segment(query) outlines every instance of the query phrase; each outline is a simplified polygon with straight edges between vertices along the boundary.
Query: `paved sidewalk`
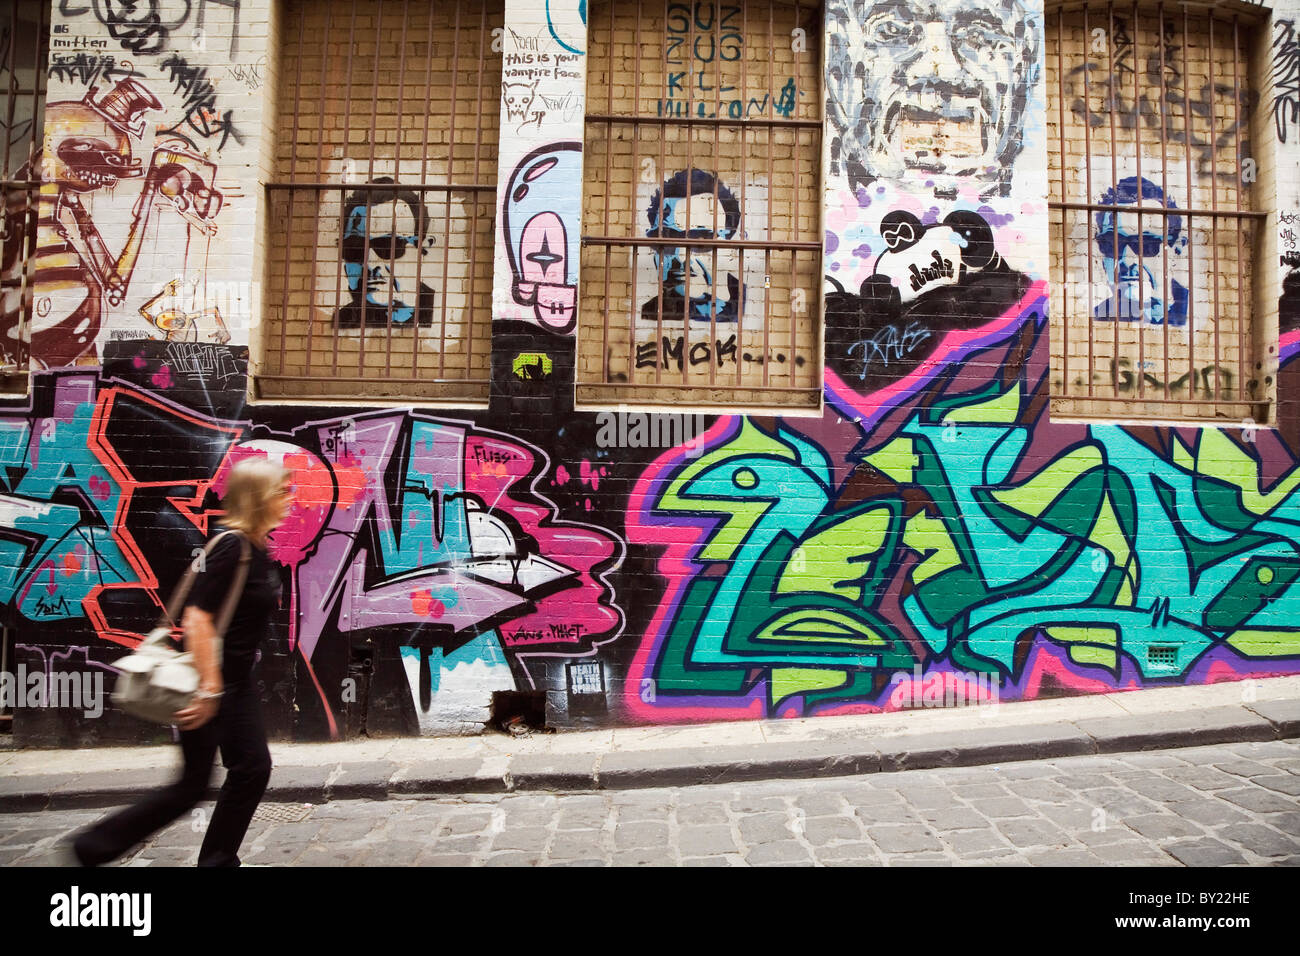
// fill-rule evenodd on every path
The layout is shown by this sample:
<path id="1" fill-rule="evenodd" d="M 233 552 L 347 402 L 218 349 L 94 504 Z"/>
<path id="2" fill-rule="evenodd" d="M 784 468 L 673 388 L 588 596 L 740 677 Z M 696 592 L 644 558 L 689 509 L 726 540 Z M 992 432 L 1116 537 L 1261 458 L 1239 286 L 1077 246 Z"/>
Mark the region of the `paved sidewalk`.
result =
<path id="1" fill-rule="evenodd" d="M 262 802 L 239 851 L 245 862 L 281 866 L 1056 866 L 1300 866 L 1300 738 L 1024 761 L 1009 764 L 695 786 L 570 792 L 471 793 L 310 804 Z M 104 816 L 102 807 L 0 814 L 0 867 L 67 866 L 66 843 L 75 833 Z M 125 867 L 194 866 L 213 807 L 207 802 L 156 833 L 116 862 Z M 1100 902 L 1095 879 L 1089 901 Z"/>
<path id="2" fill-rule="evenodd" d="M 614 790 L 778 779 L 841 776 L 1300 737 L 1300 676 L 1195 687 L 1176 687 L 1093 696 L 859 716 L 609 729 L 513 737 L 497 734 L 457 738 L 397 738 L 310 744 L 272 743 L 274 770 L 265 800 L 319 803 L 347 798 L 404 799 L 423 795 L 551 790 Z M 69 750 L 0 750 L 0 812 L 113 806 L 173 777 L 180 760 L 174 746 Z"/>

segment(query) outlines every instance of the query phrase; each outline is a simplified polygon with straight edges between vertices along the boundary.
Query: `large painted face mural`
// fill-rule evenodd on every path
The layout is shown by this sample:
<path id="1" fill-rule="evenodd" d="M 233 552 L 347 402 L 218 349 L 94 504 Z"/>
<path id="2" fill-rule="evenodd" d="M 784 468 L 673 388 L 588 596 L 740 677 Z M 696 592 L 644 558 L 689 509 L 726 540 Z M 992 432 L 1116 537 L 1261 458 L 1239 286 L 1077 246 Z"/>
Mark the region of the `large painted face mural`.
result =
<path id="1" fill-rule="evenodd" d="M 829 14 L 839 28 L 828 37 L 828 116 L 837 131 L 831 154 L 854 184 L 875 179 L 972 177 L 1001 189 L 1009 183 L 1010 168 L 1021 149 L 1021 126 L 1026 100 L 1037 66 L 1038 37 L 1036 27 L 1018 0 L 844 0 L 831 4 Z"/>

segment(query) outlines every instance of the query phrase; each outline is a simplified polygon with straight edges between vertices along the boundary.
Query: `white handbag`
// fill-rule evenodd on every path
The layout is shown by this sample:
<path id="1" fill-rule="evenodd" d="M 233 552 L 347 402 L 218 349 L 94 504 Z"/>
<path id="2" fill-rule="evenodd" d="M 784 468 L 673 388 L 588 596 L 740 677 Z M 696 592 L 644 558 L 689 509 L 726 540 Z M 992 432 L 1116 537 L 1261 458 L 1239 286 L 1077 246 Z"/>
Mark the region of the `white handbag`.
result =
<path id="1" fill-rule="evenodd" d="M 167 725 L 175 723 L 175 713 L 189 705 L 198 689 L 200 677 L 191 654 L 174 649 L 171 638 L 176 617 L 183 607 L 197 572 L 193 561 L 155 627 L 132 653 L 114 662 L 119 674 L 112 696 L 113 703 L 125 712 L 152 722 Z M 237 534 L 241 544 L 241 556 L 228 594 L 215 623 L 218 661 L 221 657 L 221 642 L 245 586 L 251 554 L 249 542 L 237 532 L 227 531 L 214 537 L 205 547 L 203 557 L 207 558 L 217 543 L 228 534 Z"/>

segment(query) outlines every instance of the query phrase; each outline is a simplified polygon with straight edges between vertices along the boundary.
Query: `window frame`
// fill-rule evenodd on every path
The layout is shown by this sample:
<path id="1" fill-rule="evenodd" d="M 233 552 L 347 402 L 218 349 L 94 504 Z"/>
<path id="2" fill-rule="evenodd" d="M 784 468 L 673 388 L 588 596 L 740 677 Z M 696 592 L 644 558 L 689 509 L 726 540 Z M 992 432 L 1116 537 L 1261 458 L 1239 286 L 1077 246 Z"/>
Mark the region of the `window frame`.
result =
<path id="1" fill-rule="evenodd" d="M 16 144 L 6 137 L 3 163 L 0 167 L 0 192 L 5 206 L 0 215 L 0 243 L 7 239 L 10 226 L 21 223 L 25 248 L 17 255 L 17 278 L 0 278 L 0 286 L 5 290 L 18 289 L 17 350 L 13 366 L 0 366 L 0 397 L 24 397 L 30 391 L 32 353 L 31 349 L 36 267 L 39 257 L 38 236 L 42 185 L 43 118 L 48 86 L 48 67 L 50 44 L 50 3 L 46 0 L 13 0 L 9 24 L 10 38 L 6 67 L 11 78 L 2 109 L 7 117 L 6 129 L 13 129 L 16 100 L 31 96 L 32 120 L 27 140 L 26 161 L 11 170 L 21 153 L 21 140 Z M 37 41 L 31 50 L 33 77 L 32 90 L 23 90 L 17 83 L 18 56 L 16 39 L 25 20 L 19 16 L 22 5 L 36 17 Z M 16 198 L 18 206 L 14 214 L 10 215 L 10 202 Z"/>
<path id="2" fill-rule="evenodd" d="M 410 0 L 329 0 L 323 37 L 303 45 L 304 27 L 314 2 L 293 0 L 283 4 L 279 65 L 296 61 L 296 74 L 285 79 L 267 108 L 292 116 L 279 141 L 269 142 L 269 175 L 264 183 L 266 296 L 254 347 L 256 360 L 248 378 L 252 401 L 327 403 L 408 404 L 412 397 L 431 404 L 487 407 L 491 384 L 492 298 L 499 146 L 494 111 L 500 109 L 502 53 L 493 33 L 505 23 L 505 0 L 481 0 L 476 9 L 463 10 L 463 3 L 428 4 L 427 37 L 410 35 Z M 390 295 L 380 323 L 365 292 L 360 297 L 347 281 L 349 240 L 359 238 L 364 271 L 377 235 L 371 229 L 392 221 L 390 236 L 396 236 L 399 211 L 404 204 L 417 228 L 399 253 L 395 239 L 385 264 L 390 271 L 412 244 L 420 247 L 415 276 L 416 302 L 402 306 Z M 340 216 L 335 244 L 326 246 L 310 235 L 302 241 L 313 254 L 306 307 L 290 305 L 294 217 L 304 199 L 316 208 L 336 197 Z M 423 136 L 416 144 L 407 139 L 402 119 L 418 104 L 437 100 L 431 79 L 434 69 L 453 73 L 442 114 L 425 109 Z M 329 20 L 340 10 L 348 31 L 344 93 L 328 82 Z M 344 118 L 342 179 L 325 176 L 327 155 L 336 142 L 323 136 L 326 120 Z M 395 104 L 397 143 L 376 147 L 378 108 Z M 333 270 L 334 293 L 327 322 L 319 312 L 321 266 Z M 295 311 L 306 314 L 306 348 L 289 351 L 286 341 Z M 373 46 L 357 38 L 357 12 L 377 10 Z M 391 44 L 398 43 L 396 81 L 380 82 L 380 61 Z M 300 117 L 312 118 L 314 104 L 302 104 L 304 83 L 320 100 L 322 126 L 299 128 Z M 352 123 L 355 92 L 370 86 L 369 122 Z M 468 113 L 469 96 L 457 98 L 458 76 L 475 73 L 474 113 Z M 435 40 L 435 24 L 441 15 L 450 20 L 450 57 Z M 460 278 L 469 304 L 449 307 L 450 286 Z M 321 58 L 320 77 L 303 78 L 303 59 Z M 462 130 L 474 130 L 472 160 L 462 158 Z M 407 48 L 422 41 L 428 45 L 428 59 L 412 61 Z M 448 354 L 465 366 L 464 378 L 448 374 Z M 324 103 L 341 95 L 345 101 L 341 112 L 324 111 Z M 424 282 L 439 279 L 443 285 L 427 303 Z M 402 169 L 419 162 L 420 180 L 402 176 Z M 392 205 L 391 217 L 369 215 L 369 209 Z M 442 181 L 430 174 L 430 163 L 444 163 Z M 360 237 L 346 234 L 356 217 L 363 223 Z M 348 308 L 359 312 L 355 326 L 341 317 Z M 471 179 L 456 176 L 457 168 L 473 164 Z M 422 366 L 428 355 L 438 356 L 432 374 Z M 450 270 L 455 257 L 463 258 L 463 276 Z M 401 16 L 400 29 L 384 23 L 390 13 Z M 283 374 L 289 364 L 304 365 L 301 375 Z M 356 347 L 342 357 L 340 343 L 356 340 Z M 282 383 L 314 383 L 326 388 L 285 387 Z M 369 359 L 382 352 L 383 368 L 372 368 Z M 302 164 L 314 165 L 314 175 L 300 175 Z M 462 230 L 463 244 L 453 242 L 453 227 Z M 374 58 L 373 71 L 353 61 Z M 287 158 L 282 149 L 284 135 L 292 138 Z M 472 35 L 471 53 L 463 53 L 465 36 Z M 357 131 L 364 133 L 365 146 L 352 142 Z M 421 152 L 417 159 L 405 154 L 414 144 Z M 365 204 L 366 215 L 348 215 Z M 465 212 L 452 214 L 459 201 Z M 453 321 L 461 334 L 448 332 Z"/>
<path id="3" fill-rule="evenodd" d="M 1053 421 L 1120 421 L 1177 427 L 1211 424 L 1251 427 L 1273 423 L 1277 408 L 1278 300 L 1281 273 L 1270 265 L 1277 236 L 1268 225 L 1274 194 L 1276 138 L 1262 106 L 1271 99 L 1272 78 L 1266 53 L 1270 45 L 1271 9 L 1232 0 L 1217 0 L 1197 9 L 1194 31 L 1185 6 L 1142 0 L 1131 2 L 1045 2 L 1044 63 L 1056 70 L 1056 83 L 1046 82 L 1046 123 L 1059 123 L 1056 137 L 1048 130 L 1048 254 L 1052 301 L 1050 407 Z M 1196 51 L 1193 62 L 1205 71 L 1211 92 L 1208 124 L 1216 130 L 1214 101 L 1219 91 L 1213 64 L 1225 49 L 1233 57 L 1232 95 L 1237 111 L 1230 144 L 1240 154 L 1245 143 L 1260 172 L 1258 179 L 1245 179 L 1239 164 L 1231 206 L 1219 204 L 1220 176 L 1212 173 L 1209 186 L 1197 185 L 1212 198 L 1208 209 L 1193 203 L 1192 149 L 1179 159 L 1156 158 L 1156 173 L 1143 172 L 1144 152 L 1158 144 L 1164 157 L 1173 132 L 1188 140 L 1186 118 L 1194 113 L 1185 87 L 1182 125 L 1174 126 L 1172 110 L 1160 110 L 1159 131 L 1143 136 L 1145 107 L 1122 141 L 1115 138 L 1113 109 L 1108 132 L 1098 126 L 1098 136 L 1110 139 L 1111 163 L 1136 157 L 1136 200 L 1119 195 L 1118 180 L 1110 184 L 1111 202 L 1097 202 L 1097 185 L 1089 173 L 1087 202 L 1070 202 L 1058 189 L 1068 194 L 1066 134 L 1083 128 L 1085 166 L 1107 154 L 1093 143 L 1090 105 L 1085 107 L 1085 120 L 1078 119 L 1065 87 L 1066 65 L 1088 63 L 1089 37 L 1102 30 L 1107 40 L 1108 67 L 1100 82 L 1113 83 L 1116 74 L 1115 23 L 1118 18 L 1136 26 L 1131 44 L 1133 89 L 1121 91 L 1141 103 L 1148 97 L 1177 106 L 1166 85 L 1166 38 L 1159 41 L 1159 85 L 1152 84 L 1140 64 L 1152 46 L 1149 20 L 1157 20 L 1165 37 L 1171 20 L 1180 24 L 1174 40 L 1180 46 L 1182 75 L 1188 77 L 1188 46 Z M 1145 259 L 1146 233 L 1143 218 L 1179 218 L 1189 249 L 1186 365 L 1173 365 L 1169 357 L 1170 327 L 1179 323 L 1137 318 L 1139 368 L 1118 353 L 1123 314 L 1106 321 L 1104 328 L 1086 311 L 1096 305 L 1090 293 L 1098 272 L 1105 277 L 1093 231 L 1101 215 L 1136 217 L 1143 236 L 1134 254 Z M 1219 233 L 1225 221 L 1237 222 L 1238 261 L 1252 261 L 1250 282 L 1236 281 L 1236 313 L 1220 309 L 1220 280 L 1217 275 L 1207 286 L 1195 269 L 1218 271 Z M 1207 367 L 1194 339 L 1198 291 L 1213 296 L 1212 317 L 1214 340 Z M 1236 320 L 1236 394 L 1224 397 L 1225 359 L 1232 347 L 1220 345 L 1219 317 L 1226 312 Z M 1087 275 L 1071 269 L 1068 239 L 1071 214 L 1087 216 Z M 1072 382 L 1070 338 L 1087 329 L 1087 385 Z M 1164 198 L 1169 162 L 1187 167 L 1183 204 Z M 1064 24 L 1076 14 L 1083 14 L 1083 54 L 1064 50 Z M 1105 367 L 1094 362 L 1094 344 L 1108 337 L 1115 346 L 1107 383 L 1096 384 Z M 1160 273 L 1163 287 L 1175 285 L 1179 273 L 1170 269 L 1169 238 L 1162 244 Z M 1086 281 L 1089 287 L 1088 307 L 1067 304 L 1065 289 Z M 1228 153 L 1210 136 L 1211 168 L 1220 170 Z M 1160 354 L 1146 352 L 1147 325 L 1164 341 Z M 1206 252 L 1191 239 L 1194 227 L 1213 236 Z M 1163 379 L 1147 387 L 1148 368 L 1163 361 Z M 1210 22 L 1229 23 L 1229 37 L 1211 36 Z M 1115 233 L 1110 260 L 1134 245 L 1127 236 L 1122 248 Z M 1147 201 L 1148 182 L 1161 192 L 1157 206 Z M 1088 88 L 1086 69 L 1083 99 L 1090 104 L 1098 90 Z M 1186 385 L 1186 398 L 1174 399 L 1170 392 Z M 1197 388 L 1208 390 L 1213 371 L 1213 392 L 1193 398 Z M 1120 381 L 1126 381 L 1135 394 L 1120 395 Z M 1139 298 L 1143 296 L 1144 267 L 1139 273 Z M 1161 289 L 1160 308 L 1171 300 Z M 1244 223 L 1249 223 L 1249 239 L 1243 239 Z M 1108 387 L 1113 395 L 1095 394 Z M 1171 380 L 1170 370 L 1184 377 Z"/>
<path id="4" fill-rule="evenodd" d="M 712 199 L 713 238 L 687 235 L 680 239 L 664 235 L 664 216 L 645 232 L 634 197 L 631 228 L 618 233 L 610 227 L 608 205 L 603 230 L 590 231 L 584 218 L 581 240 L 584 268 L 579 271 L 576 396 L 578 409 L 596 411 L 630 407 L 714 413 L 736 411 L 802 416 L 821 416 L 824 400 L 823 240 L 825 141 L 823 37 L 825 12 L 822 0 L 735 0 L 747 26 L 755 4 L 766 14 L 771 35 L 776 7 L 789 8 L 795 26 L 814 25 L 807 38 L 816 86 L 808 95 L 815 108 L 813 117 L 782 119 L 774 114 L 757 117 L 722 117 L 722 80 L 714 77 L 716 96 L 698 99 L 689 91 L 685 111 L 714 109 L 716 115 L 680 117 L 649 114 L 640 109 L 642 98 L 653 95 L 653 84 L 642 84 L 641 52 L 645 45 L 641 19 L 637 19 L 635 44 L 637 52 L 631 110 L 616 110 L 613 91 L 618 63 L 598 59 L 596 36 L 602 32 L 601 12 L 608 9 L 608 49 L 614 50 L 617 4 L 611 2 L 592 7 L 589 22 L 587 107 L 584 118 L 583 206 L 587 207 L 593 162 L 593 128 L 603 130 L 605 183 L 621 172 L 613 162 L 615 133 L 630 130 L 635 162 L 650 141 L 641 137 L 642 128 L 657 127 L 657 162 L 653 195 L 662 207 L 668 183 L 685 174 L 683 211 L 689 228 L 691 199 Z M 629 351 L 626 370 L 634 376 L 641 363 L 636 333 L 643 304 L 638 294 L 639 254 L 667 248 L 688 254 L 695 249 L 709 256 L 707 294 L 714 301 L 722 291 L 717 263 L 720 255 L 737 255 L 740 263 L 738 285 L 743 291 L 746 277 L 745 254 L 764 257 L 765 294 L 773 277 L 772 253 L 789 253 L 792 305 L 789 311 L 789 341 L 771 346 L 789 345 L 792 383 L 796 358 L 801 359 L 808 384 L 771 385 L 770 361 L 764 362 L 761 383 L 755 384 L 744 375 L 742 334 L 746 332 L 743 307 L 734 325 L 718 319 L 716 308 L 710 308 L 707 332 L 702 321 L 692 341 L 693 317 L 684 304 L 692 295 L 689 267 L 684 270 L 684 301 L 678 315 L 665 310 L 663 286 L 654 297 L 657 307 L 654 347 L 654 382 L 615 381 L 608 358 L 611 328 L 626 317 Z M 811 157 L 814 182 L 794 182 L 782 195 L 791 202 L 797 224 L 805 192 L 814 224 L 796 239 L 773 239 L 772 216 L 767 216 L 764 239 L 716 238 L 721 226 L 728 231 L 725 191 L 743 204 L 748 152 L 760 145 L 751 132 L 768 130 L 768 210 L 775 204 L 775 168 L 770 157 L 775 133 L 785 129 L 797 139 L 788 149 L 794 167 Z M 632 253 L 632 293 L 625 299 L 609 295 L 612 255 L 614 249 L 626 249 Z M 722 130 L 729 130 L 740 143 L 741 188 L 736 192 L 725 185 L 718 160 L 725 156 Z M 672 10 L 684 7 L 689 21 L 686 49 L 691 51 L 704 34 L 697 35 L 696 5 L 664 2 L 662 12 L 665 34 Z M 686 133 L 686 162 L 678 173 L 665 178 L 680 156 L 670 156 L 665 146 L 670 130 Z M 793 293 L 799 286 L 799 255 L 812 256 L 804 311 L 794 311 Z M 691 348 L 708 345 L 709 382 L 691 380 Z M 600 336 L 601 374 L 584 374 L 584 339 Z M 736 372 L 722 371 L 720 343 L 730 329 L 735 329 Z M 713 153 L 704 158 L 693 155 L 695 129 L 714 129 Z M 763 347 L 766 353 L 773 338 L 771 296 L 763 295 Z M 722 47 L 721 0 L 714 0 L 712 44 Z M 605 265 L 597 277 L 587 262 L 591 248 L 605 249 Z M 741 53 L 741 90 L 747 93 L 747 54 Z M 696 174 L 712 180 L 712 189 L 696 189 Z M 603 95 L 595 96 L 602 72 L 610 78 Z M 773 72 L 768 65 L 767 87 L 774 108 Z M 600 320 L 594 320 L 583 305 L 600 305 Z M 591 284 L 603 282 L 604 291 L 598 298 L 590 294 Z M 688 57 L 684 67 L 690 91 L 693 61 Z M 797 140 L 802 131 L 810 132 L 813 142 L 806 146 Z M 669 48 L 665 42 L 664 60 L 659 63 L 668 74 Z M 808 322 L 805 341 L 798 341 L 800 323 Z M 680 330 L 676 353 L 666 344 Z M 667 364 L 680 353 L 681 372 Z M 739 398 L 772 395 L 772 401 Z M 631 169 L 634 184 L 643 173 Z M 612 319 L 616 298 L 619 319 Z M 662 276 L 663 266 L 650 268 Z M 745 210 L 738 215 L 743 228 Z"/>

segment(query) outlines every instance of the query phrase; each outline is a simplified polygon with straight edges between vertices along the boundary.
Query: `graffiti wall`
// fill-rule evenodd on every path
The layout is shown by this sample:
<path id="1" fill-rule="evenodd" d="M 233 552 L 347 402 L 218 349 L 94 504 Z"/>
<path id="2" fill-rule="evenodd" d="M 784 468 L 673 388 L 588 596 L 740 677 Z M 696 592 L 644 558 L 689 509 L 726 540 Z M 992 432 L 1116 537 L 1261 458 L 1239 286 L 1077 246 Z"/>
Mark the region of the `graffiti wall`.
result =
<path id="1" fill-rule="evenodd" d="M 660 566 L 678 572 L 632 674 L 655 689 L 656 705 L 689 714 L 770 716 L 896 708 L 899 680 L 930 675 L 999 687 L 1002 699 L 1132 688 L 1173 681 L 1196 683 L 1294 671 L 1300 642 L 1287 609 L 1297 552 L 1291 494 L 1300 479 L 1293 453 L 1272 436 L 1249 442 L 1223 431 L 1049 425 L 1041 395 L 1046 371 L 1042 289 L 1002 344 L 973 348 L 921 392 L 883 412 L 844 404 L 843 413 L 860 415 L 853 441 L 828 422 L 761 425 L 750 419 L 724 419 L 714 426 L 705 453 L 691 462 L 676 452 L 661 458 L 638 487 L 633 540 L 673 540 Z M 696 523 L 689 534 L 668 534 L 689 519 Z"/>
<path id="2" fill-rule="evenodd" d="M 506 694 L 544 702 L 549 723 L 560 727 L 809 716 L 1048 697 L 1300 674 L 1300 252 L 1300 163 L 1292 6 L 1275 10 L 1255 96 L 1178 86 L 1186 114 L 1206 117 L 1231 100 L 1248 111 L 1249 155 L 1230 149 L 1231 162 L 1257 161 L 1254 308 L 1274 350 L 1258 377 L 1276 398 L 1270 422 L 1174 426 L 1064 417 L 1053 404 L 1064 376 L 1056 351 L 1060 222 L 1050 209 L 1052 117 L 1107 108 L 1103 125 L 1145 136 L 1154 106 L 1107 79 L 1113 61 L 1133 72 L 1173 51 L 1131 24 L 1078 72 L 1049 70 L 1051 27 L 1035 0 L 828 0 L 824 8 L 822 89 L 784 92 L 785 72 L 728 98 L 711 89 L 707 122 L 755 107 L 772 129 L 821 101 L 821 296 L 801 304 L 800 317 L 821 309 L 822 406 L 797 413 L 630 406 L 574 411 L 576 356 L 584 355 L 583 181 L 608 175 L 643 251 L 625 258 L 628 367 L 680 375 L 695 353 L 661 338 L 663 318 L 758 335 L 788 289 L 757 267 L 762 253 L 699 255 L 688 241 L 753 239 L 784 217 L 767 166 L 631 161 L 631 179 L 583 167 L 587 71 L 611 69 L 588 40 L 586 3 L 506 4 L 502 54 L 492 287 L 491 388 L 487 407 L 249 402 L 249 265 L 257 256 L 250 224 L 269 208 L 257 182 L 257 157 L 284 151 L 264 121 L 274 75 L 264 2 L 53 5 L 30 390 L 0 402 L 0 618 L 27 673 L 103 673 L 150 628 L 179 573 L 215 527 L 229 469 L 242 458 L 271 457 L 292 471 L 295 505 L 271 543 L 284 593 L 259 667 L 271 734 L 313 740 L 480 731 Z M 446 200 L 405 189 L 397 152 L 310 206 L 303 241 L 332 255 L 328 283 L 305 255 L 290 293 L 347 340 L 429 330 L 460 322 L 451 296 L 469 274 L 420 267 L 451 245 Z M 1096 298 L 1078 326 L 1187 335 L 1205 304 L 1183 250 L 1202 241 L 1184 217 L 1229 189 L 1209 120 L 1168 170 L 1123 149 L 1076 168 L 1087 209 L 1065 246 L 1099 250 Z M 50 708 L 14 713 L 14 736 L 28 742 L 93 742 L 166 736 L 107 708 L 98 716 Z M 678 117 L 689 98 L 667 70 L 648 101 L 656 120 Z M 666 4 L 664 23 L 687 25 L 732 6 Z M 1224 374 L 1196 366 L 1181 386 L 1200 397 L 1224 386 Z M 707 49 L 674 48 L 683 77 L 707 77 Z M 336 179 L 363 143 L 309 161 Z M 1114 382 L 1155 373 L 1117 353 Z M 1168 203 L 1157 229 L 1135 215 L 1148 202 Z M 731 363 L 769 360 L 733 339 Z M 740 12 L 747 57 L 762 33 Z"/>
<path id="3" fill-rule="evenodd" d="M 67 633 L 76 633 L 88 659 L 107 667 L 152 626 L 175 581 L 214 525 L 226 476 L 235 463 L 249 457 L 269 457 L 291 470 L 296 498 L 291 514 L 271 540 L 270 552 L 282 568 L 285 598 L 277 622 L 279 668 L 294 672 L 280 692 L 309 732 L 338 737 L 345 722 L 369 713 L 370 732 L 443 732 L 482 728 L 494 690 L 536 690 L 544 659 L 585 657 L 620 634 L 623 620 L 608 576 L 623 560 L 621 537 L 593 523 L 562 520 L 538 487 L 551 466 L 545 451 L 466 421 L 408 412 L 361 411 L 305 421 L 218 420 L 177 405 L 160 389 L 140 389 L 91 369 L 39 375 L 30 407 L 0 416 L 0 450 L 5 474 L 0 502 L 0 597 L 19 630 L 18 653 L 48 656 Z"/>
<path id="4" fill-rule="evenodd" d="M 1044 152 L 1043 19 L 1031 5 L 968 1 L 934 5 L 831 3 L 827 8 L 825 221 L 826 416 L 822 420 L 721 418 L 707 432 L 703 453 L 670 450 L 645 471 L 633 493 L 628 540 L 656 545 L 667 588 L 630 667 L 629 709 L 645 721 L 886 711 L 937 700 L 1019 699 L 1296 672 L 1300 637 L 1287 623 L 1288 567 L 1298 555 L 1287 506 L 1299 462 L 1283 431 L 1136 428 L 1051 423 Z M 1112 235 L 1111 297 L 1133 312 L 1093 316 L 1176 327 L 1187 324 L 1187 288 L 1175 280 L 1164 302 L 1148 277 L 1143 303 L 1121 299 L 1137 270 L 1182 251 L 1177 216 L 1156 223 L 1157 237 L 1129 240 L 1123 215 L 1097 214 L 1097 229 Z M 1130 171 L 1096 201 L 1121 206 L 1161 197 L 1132 154 L 1101 165 Z M 1213 126 L 1188 165 L 1213 181 Z M 1133 42 L 1120 35 L 1106 61 L 1133 55 Z M 1275 71 L 1285 72 L 1285 43 L 1279 43 Z M 1147 175 L 1166 183 L 1171 177 L 1149 164 Z M 1125 108 L 1113 89 L 1109 108 Z"/>
<path id="5" fill-rule="evenodd" d="M 255 221 L 257 199 L 246 190 L 248 167 L 256 162 L 252 134 L 261 124 L 260 96 L 266 60 L 265 30 L 242 34 L 240 2 L 157 2 L 146 4 L 52 4 L 44 136 L 29 173 L 42 179 L 30 333 L 35 367 L 51 368 L 96 362 L 109 339 L 246 345 L 252 296 L 250 278 L 251 250 L 228 245 L 235 223 Z M 17 313 L 9 310 L 0 319 L 0 338 L 17 335 Z"/>

